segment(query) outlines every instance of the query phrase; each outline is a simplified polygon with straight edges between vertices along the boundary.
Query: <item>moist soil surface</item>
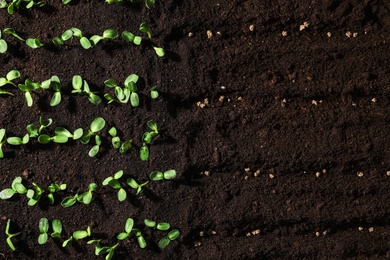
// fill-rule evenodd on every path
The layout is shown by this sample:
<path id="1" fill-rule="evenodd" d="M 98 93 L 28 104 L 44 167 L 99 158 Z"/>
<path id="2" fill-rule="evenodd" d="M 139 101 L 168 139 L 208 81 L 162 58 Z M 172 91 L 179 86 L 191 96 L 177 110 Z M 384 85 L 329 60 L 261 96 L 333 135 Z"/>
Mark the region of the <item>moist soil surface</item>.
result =
<path id="1" fill-rule="evenodd" d="M 12 199 L 0 201 L 0 257 L 6 259 L 103 259 L 94 255 L 94 246 L 86 243 L 89 239 L 77 240 L 63 249 L 61 243 L 76 230 L 92 228 L 92 239 L 102 239 L 101 245 L 114 245 L 118 234 L 124 230 L 126 219 L 131 217 L 146 239 L 147 248 L 140 249 L 134 236 L 119 243 L 113 259 L 329 259 L 364 258 L 381 259 L 390 258 L 390 153 L 389 130 L 390 111 L 389 4 L 381 0 L 309 1 L 257 1 L 253 0 L 159 1 L 149 11 L 142 2 L 109 5 L 102 1 L 73 1 L 69 6 L 58 1 L 48 0 L 43 8 L 22 9 L 10 16 L 5 9 L 0 9 L 0 29 L 12 27 L 24 38 L 39 38 L 46 46 L 33 50 L 12 36 L 3 34 L 9 48 L 0 58 L 0 77 L 13 69 L 19 70 L 22 76 L 14 82 L 20 85 L 26 78 L 39 83 L 57 74 L 61 81 L 62 100 L 58 106 L 50 107 L 52 89 L 33 91 L 34 104 L 28 108 L 23 92 L 10 85 L 1 87 L 15 96 L 1 95 L 1 128 L 6 128 L 6 137 L 26 135 L 28 124 L 39 125 L 39 117 L 52 118 L 53 124 L 41 132 L 53 136 L 56 125 L 72 130 L 82 127 L 85 131 L 95 117 L 104 117 L 107 126 L 100 132 L 102 144 L 96 158 L 87 155 L 95 142 L 85 145 L 72 140 L 65 144 L 41 144 L 33 137 L 27 145 L 15 146 L 3 144 L 4 158 L 0 160 L 2 190 L 9 187 L 16 176 L 21 176 L 26 187 L 33 189 L 33 181 L 46 189 L 52 183 L 67 183 L 67 190 L 56 193 L 54 205 L 50 205 L 45 192 L 37 206 L 28 206 L 26 195 L 15 195 Z M 114 91 L 103 84 L 110 78 L 121 84 L 132 73 L 139 74 L 138 89 L 141 104 L 137 107 L 118 102 L 93 105 L 86 96 L 71 93 L 73 75 L 80 75 L 100 97 Z M 78 27 L 88 38 L 111 27 L 119 32 L 129 31 L 144 38 L 140 47 L 119 38 L 100 42 L 92 49 L 84 50 L 76 38 L 68 41 L 62 46 L 54 45 L 50 39 L 73 27 Z M 45 245 L 38 245 L 38 222 L 43 217 L 62 220 L 63 229 L 62 239 L 49 239 Z M 167 232 L 146 228 L 142 221 L 146 218 L 169 223 L 182 234 L 165 249 L 161 251 L 156 244 Z M 170 181 L 150 182 L 139 195 L 124 183 L 127 177 L 146 182 L 151 171 L 164 171 L 175 168 L 178 177 Z M 140 161 L 139 151 L 148 120 L 155 120 L 160 134 L 151 142 L 149 161 Z M 60 203 L 63 198 L 88 190 L 88 183 L 99 184 L 90 206 L 79 203 L 64 209 Z M 120 180 L 128 195 L 126 201 L 118 202 L 116 190 L 102 185 L 103 180 L 120 170 L 126 175 Z M 125 155 L 112 147 L 108 128 L 116 126 L 121 140 L 133 139 L 133 148 Z M 14 252 L 6 245 L 4 232 L 8 218 L 11 219 L 11 232 L 22 232 L 12 240 L 17 248 Z M 137 29 L 143 20 L 148 23 L 153 35 L 151 39 Z M 162 46 L 166 52 L 164 59 L 158 57 L 151 46 Z M 155 84 L 160 94 L 156 100 L 151 99 L 149 91 Z"/>

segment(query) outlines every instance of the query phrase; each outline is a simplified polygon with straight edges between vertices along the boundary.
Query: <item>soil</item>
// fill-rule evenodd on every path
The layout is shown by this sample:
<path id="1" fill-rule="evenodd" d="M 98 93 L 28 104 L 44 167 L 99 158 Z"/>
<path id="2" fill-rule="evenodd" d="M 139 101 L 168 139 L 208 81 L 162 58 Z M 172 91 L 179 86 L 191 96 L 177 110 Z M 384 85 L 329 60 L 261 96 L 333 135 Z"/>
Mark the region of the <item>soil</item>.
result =
<path id="1" fill-rule="evenodd" d="M 45 188 L 52 183 L 66 183 L 69 189 L 56 194 L 56 204 L 50 205 L 44 195 L 37 206 L 29 207 L 25 195 L 0 202 L 0 229 L 5 230 L 7 219 L 12 219 L 11 231 L 23 233 L 12 239 L 18 249 L 13 252 L 7 247 L 3 230 L 0 236 L 0 256 L 5 259 L 103 259 L 94 255 L 94 246 L 86 244 L 87 239 L 77 241 L 65 248 L 61 247 L 63 239 L 51 239 L 44 245 L 38 245 L 38 221 L 43 217 L 62 220 L 65 239 L 75 231 L 91 226 L 93 239 L 102 239 L 102 245 L 115 245 L 117 234 L 123 231 L 126 219 L 132 217 L 149 245 L 140 250 L 134 237 L 121 243 L 115 252 L 114 259 L 305 259 L 390 259 L 390 63 L 389 50 L 390 7 L 387 1 L 376 0 L 274 1 L 239 0 L 223 1 L 157 1 L 153 9 L 147 10 L 141 0 L 134 4 L 109 5 L 102 1 L 74 1 L 68 6 L 59 1 L 47 0 L 45 7 L 22 10 L 10 16 L 5 9 L 0 10 L 0 28 L 12 27 L 24 38 L 38 38 L 46 45 L 40 49 L 32 49 L 11 36 L 2 34 L 10 49 L 0 56 L 0 76 L 4 77 L 9 70 L 18 69 L 23 76 L 15 82 L 21 83 L 27 78 L 41 82 L 56 74 L 61 79 L 62 99 L 57 107 L 49 107 L 52 90 L 33 92 L 34 105 L 28 108 L 22 91 L 6 86 L 15 96 L 1 96 L 0 128 L 5 128 L 7 137 L 24 135 L 28 124 L 39 124 L 39 117 L 53 118 L 53 124 L 45 131 L 53 136 L 55 126 L 87 129 L 95 117 L 104 117 L 107 126 L 101 133 L 103 144 L 97 158 L 87 156 L 92 144 L 84 145 L 76 141 L 60 144 L 41 145 L 35 140 L 18 148 L 4 143 L 5 158 L 0 160 L 0 188 L 8 188 L 15 177 L 22 176 L 24 185 L 31 189 L 33 181 Z M 140 76 L 139 89 L 141 104 L 136 108 L 120 103 L 92 105 L 86 96 L 71 95 L 73 75 L 81 75 L 102 98 L 105 92 L 114 93 L 102 84 L 109 78 L 121 83 L 133 72 Z M 70 27 L 77 27 L 88 37 L 110 28 L 143 36 L 143 44 L 139 46 L 126 43 L 120 39 L 105 41 L 86 51 L 75 39 L 57 47 L 50 40 Z M 116 191 L 100 183 L 119 170 L 139 181 L 147 181 L 150 171 L 174 169 L 179 173 L 173 181 L 150 182 L 139 196 L 127 186 L 128 199 L 122 203 L 117 200 Z M 143 223 L 144 218 L 168 222 L 182 234 L 163 251 L 156 244 L 167 233 L 146 228 Z M 64 210 L 59 203 L 63 198 L 85 190 L 92 181 L 100 185 L 90 205 L 78 204 Z M 152 119 L 157 122 L 160 134 L 151 144 L 149 161 L 141 161 L 138 152 L 147 121 Z M 134 147 L 128 154 L 121 154 L 111 146 L 107 129 L 116 126 L 122 139 L 132 139 Z M 142 21 L 148 22 L 154 37 L 150 40 L 137 29 Z M 153 52 L 152 44 L 166 49 L 166 57 L 161 59 Z M 148 92 L 156 84 L 161 97 L 153 101 Z"/>

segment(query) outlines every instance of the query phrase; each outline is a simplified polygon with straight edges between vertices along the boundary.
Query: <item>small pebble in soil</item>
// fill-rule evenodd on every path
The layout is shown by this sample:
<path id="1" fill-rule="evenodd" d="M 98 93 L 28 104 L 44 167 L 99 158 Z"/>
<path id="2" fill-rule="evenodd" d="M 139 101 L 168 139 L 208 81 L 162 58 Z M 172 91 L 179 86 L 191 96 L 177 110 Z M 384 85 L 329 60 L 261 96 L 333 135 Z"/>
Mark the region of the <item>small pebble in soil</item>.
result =
<path id="1" fill-rule="evenodd" d="M 371 101 L 371 102 L 376 103 L 377 101 L 377 99 L 376 98 L 372 98 Z"/>
<path id="2" fill-rule="evenodd" d="M 244 168 L 245 173 L 246 172 L 250 172 L 250 168 Z"/>
<path id="3" fill-rule="evenodd" d="M 224 86 L 219 87 L 223 90 L 226 90 L 226 87 Z"/>
<path id="4" fill-rule="evenodd" d="M 390 171 L 387 171 L 386 174 L 388 176 L 390 176 Z"/>
<path id="5" fill-rule="evenodd" d="M 357 176 L 360 177 L 364 176 L 363 175 L 363 172 L 357 172 Z"/>
<path id="6" fill-rule="evenodd" d="M 329 37 L 329 39 L 332 35 L 332 33 L 331 32 L 327 32 L 327 37 Z"/>
<path id="7" fill-rule="evenodd" d="M 329 231 L 327 230 L 326 230 L 322 232 L 324 234 L 322 235 L 327 235 Z"/>
<path id="8" fill-rule="evenodd" d="M 272 179 L 276 177 L 272 174 L 269 174 L 269 178 Z"/>
<path id="9" fill-rule="evenodd" d="M 316 172 L 316 177 L 320 177 L 321 173 L 320 172 Z"/>
<path id="10" fill-rule="evenodd" d="M 211 231 L 212 235 L 216 235 L 218 233 L 215 231 Z"/>
<path id="11" fill-rule="evenodd" d="M 194 244 L 195 247 L 199 247 L 203 244 L 199 241 L 195 241 Z"/>
<path id="12" fill-rule="evenodd" d="M 253 24 L 249 26 L 249 30 L 252 31 L 256 30 L 255 29 L 255 28 L 254 24 Z"/>
<path id="13" fill-rule="evenodd" d="M 188 35 L 188 37 L 193 37 L 193 33 L 191 32 L 189 32 Z"/>
<path id="14" fill-rule="evenodd" d="M 352 36 L 355 38 L 359 35 L 358 34 L 357 32 L 354 32 Z"/>
<path id="15" fill-rule="evenodd" d="M 305 21 L 302 25 L 301 24 L 299 28 L 300 30 L 301 31 L 309 27 L 310 23 L 306 22 Z"/>
<path id="16" fill-rule="evenodd" d="M 260 170 L 256 170 L 258 171 L 254 172 L 254 177 L 258 177 L 259 176 L 261 171 Z"/>
<path id="17" fill-rule="evenodd" d="M 224 96 L 220 96 L 219 98 L 219 102 L 223 102 L 224 98 Z"/>
<path id="18" fill-rule="evenodd" d="M 352 35 L 353 34 L 349 31 L 348 32 L 347 30 L 346 35 L 349 39 Z"/>
<path id="19" fill-rule="evenodd" d="M 282 31 L 282 36 L 285 37 L 287 36 L 287 31 Z"/>
<path id="20" fill-rule="evenodd" d="M 213 37 L 213 32 L 212 34 L 211 30 L 208 30 L 207 32 L 207 36 L 209 39 Z"/>
<path id="21" fill-rule="evenodd" d="M 371 227 L 367 230 L 371 233 L 375 230 L 373 229 L 375 228 Z"/>
<path id="22" fill-rule="evenodd" d="M 358 227 L 358 230 L 361 231 L 363 230 L 363 227 L 359 226 L 361 227 Z"/>
<path id="23" fill-rule="evenodd" d="M 206 234 L 205 233 L 204 231 L 200 231 L 199 234 L 200 237 L 202 237 Z"/>
<path id="24" fill-rule="evenodd" d="M 315 234 L 318 238 L 320 236 L 320 232 L 316 231 L 318 232 L 315 232 Z"/>
<path id="25" fill-rule="evenodd" d="M 311 104 L 312 102 L 312 105 L 316 105 L 317 107 L 318 104 L 316 100 L 312 100 Z"/>

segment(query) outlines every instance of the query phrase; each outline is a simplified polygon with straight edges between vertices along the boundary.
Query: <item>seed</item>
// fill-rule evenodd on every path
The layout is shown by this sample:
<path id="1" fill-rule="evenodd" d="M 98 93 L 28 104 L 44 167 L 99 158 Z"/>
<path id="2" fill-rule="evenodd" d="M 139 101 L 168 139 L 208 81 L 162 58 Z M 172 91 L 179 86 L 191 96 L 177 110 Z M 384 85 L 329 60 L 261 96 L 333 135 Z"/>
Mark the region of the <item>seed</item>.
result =
<path id="1" fill-rule="evenodd" d="M 331 32 L 327 32 L 327 36 L 330 38 L 332 36 Z"/>
<path id="2" fill-rule="evenodd" d="M 368 230 L 370 233 L 374 231 L 374 228 L 372 227 L 371 226 Z"/>
<path id="3" fill-rule="evenodd" d="M 252 31 L 256 30 L 255 29 L 255 26 L 253 24 L 249 26 L 249 30 Z"/>
<path id="4" fill-rule="evenodd" d="M 282 36 L 285 37 L 287 36 L 287 31 L 282 31 Z"/>
<path id="5" fill-rule="evenodd" d="M 272 179 L 276 177 L 272 174 L 269 174 L 269 178 Z"/>
<path id="6" fill-rule="evenodd" d="M 207 32 L 207 36 L 209 39 L 213 37 L 213 33 L 209 30 Z"/>
<path id="7" fill-rule="evenodd" d="M 363 227 L 359 226 L 361 227 L 358 227 L 358 230 L 361 231 L 363 230 Z"/>
<path id="8" fill-rule="evenodd" d="M 363 172 L 357 172 L 357 176 L 360 177 L 364 176 L 363 175 Z"/>
<path id="9" fill-rule="evenodd" d="M 347 30 L 346 35 L 349 39 L 352 35 L 353 34 L 349 31 L 348 32 Z"/>

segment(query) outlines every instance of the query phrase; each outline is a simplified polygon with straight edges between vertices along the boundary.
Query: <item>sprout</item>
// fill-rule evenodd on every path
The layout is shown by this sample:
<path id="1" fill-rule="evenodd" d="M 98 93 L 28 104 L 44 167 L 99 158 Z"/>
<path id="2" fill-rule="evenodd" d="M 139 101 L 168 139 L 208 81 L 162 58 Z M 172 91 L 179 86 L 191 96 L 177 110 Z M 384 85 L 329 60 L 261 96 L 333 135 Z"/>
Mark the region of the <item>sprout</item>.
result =
<path id="1" fill-rule="evenodd" d="M 154 99 L 158 98 L 159 94 L 157 90 L 156 91 L 157 86 L 155 86 L 151 88 L 150 91 L 150 95 L 152 99 Z"/>
<path id="2" fill-rule="evenodd" d="M 106 3 L 111 4 L 122 4 L 123 2 L 123 0 L 105 0 Z"/>
<path id="3" fill-rule="evenodd" d="M 79 37 L 80 38 L 80 42 L 81 46 L 85 49 L 89 49 L 92 46 L 90 40 L 84 36 L 82 34 L 81 30 L 80 30 L 77 28 L 71 28 L 72 32 L 73 32 L 73 36 Z"/>
<path id="4" fill-rule="evenodd" d="M 176 176 L 176 171 L 174 170 L 168 170 L 163 173 L 158 171 L 155 171 L 150 174 L 150 178 L 152 181 L 169 180 L 174 179 Z"/>
<path id="5" fill-rule="evenodd" d="M 6 28 L 2 31 L 6 34 L 11 35 L 20 40 L 21 41 L 26 41 L 23 38 L 18 35 L 14 29 L 10 28 Z"/>
<path id="6" fill-rule="evenodd" d="M 41 244 L 41 245 L 46 243 L 48 239 L 48 235 L 47 233 L 49 229 L 49 222 L 47 218 L 41 218 L 39 222 L 39 230 L 40 234 L 38 238 L 38 243 Z"/>
<path id="7" fill-rule="evenodd" d="M 121 147 L 121 141 L 119 137 L 117 135 L 117 131 L 115 127 L 111 127 L 108 132 L 113 138 L 112 139 L 112 143 L 113 147 L 117 149 Z"/>
<path id="8" fill-rule="evenodd" d="M 78 196 L 77 200 L 80 202 L 82 202 L 87 205 L 91 203 L 92 199 L 92 192 L 96 190 L 98 187 L 98 185 L 94 183 L 90 183 L 88 187 L 88 191 L 85 192 Z"/>
<path id="9" fill-rule="evenodd" d="M 62 199 L 61 206 L 65 208 L 66 208 L 70 207 L 76 203 L 79 195 L 78 194 L 77 192 L 74 196 L 66 197 L 63 201 Z"/>
<path id="10" fill-rule="evenodd" d="M 149 149 L 145 143 L 143 143 L 142 147 L 140 149 L 140 158 L 143 162 L 144 161 L 148 160 L 149 156 Z"/>
<path id="11" fill-rule="evenodd" d="M 54 183 L 50 185 L 47 190 L 48 190 L 48 194 L 47 196 L 51 205 L 55 204 L 54 203 L 54 197 L 53 193 L 64 190 L 68 187 L 67 186 L 66 184 L 54 184 Z"/>
<path id="12" fill-rule="evenodd" d="M 60 220 L 56 219 L 55 218 L 52 222 L 52 226 L 53 232 L 51 233 L 51 237 L 54 238 L 61 238 L 62 228 L 62 224 Z"/>
<path id="13" fill-rule="evenodd" d="M 62 3 L 66 5 L 67 4 L 71 2 L 73 0 L 62 0 Z"/>
<path id="14" fill-rule="evenodd" d="M 162 222 L 157 224 L 156 222 L 148 219 L 145 219 L 144 222 L 145 225 L 154 229 L 160 230 L 161 231 L 165 231 L 170 229 L 170 224 L 166 222 Z"/>
<path id="15" fill-rule="evenodd" d="M 89 143 L 91 136 L 97 135 L 97 133 L 103 129 L 105 125 L 105 120 L 103 119 L 104 118 L 98 117 L 94 119 L 90 126 L 90 129 L 86 132 L 84 132 L 82 137 L 81 138 L 81 143 L 85 144 Z"/>
<path id="16" fill-rule="evenodd" d="M 170 243 L 172 241 L 176 239 L 180 236 L 180 234 L 179 230 L 175 229 L 173 230 L 172 230 L 164 237 L 159 241 L 158 245 L 160 249 L 163 249 L 167 247 Z"/>
<path id="17" fill-rule="evenodd" d="M 30 47 L 31 48 L 35 49 L 40 48 L 45 45 L 41 43 L 39 39 L 35 38 L 28 38 L 26 41 L 26 45 Z"/>
<path id="18" fill-rule="evenodd" d="M 49 141 L 52 141 L 56 143 L 66 143 L 68 141 L 68 137 L 63 135 L 56 135 L 52 137 L 46 134 L 43 134 L 38 136 L 38 142 L 42 144 L 47 144 L 51 142 Z"/>
<path id="19" fill-rule="evenodd" d="M 108 101 L 107 104 L 112 104 L 110 103 L 114 102 L 114 99 L 111 94 L 107 93 L 105 93 L 104 96 L 104 98 Z"/>
<path id="20" fill-rule="evenodd" d="M 150 9 L 154 6 L 155 2 L 155 0 L 145 0 L 145 4 L 148 9 Z"/>
<path id="21" fill-rule="evenodd" d="M 73 236 L 70 236 L 68 239 L 64 240 L 63 244 L 62 242 L 62 247 L 66 247 L 67 245 L 73 241 Z"/>
<path id="22" fill-rule="evenodd" d="M 2 38 L 2 34 L 0 29 L 0 52 L 1 53 L 5 53 L 7 51 L 8 47 L 7 42 L 3 39 L 1 39 Z M 2 3 L 0 0 L 0 4 Z M 0 7 L 1 9 L 1 5 Z"/>
<path id="23" fill-rule="evenodd" d="M 123 170 L 120 170 L 112 176 L 108 177 L 104 180 L 102 184 L 105 186 L 107 186 L 107 185 L 114 189 L 118 190 L 118 200 L 121 201 L 122 201 L 126 200 L 127 194 L 125 190 L 122 187 L 119 181 L 123 174 Z"/>
<path id="24" fill-rule="evenodd" d="M 126 79 L 124 83 L 125 86 L 123 88 L 118 85 L 114 80 L 110 79 L 107 80 L 103 83 L 107 86 L 111 88 L 114 88 L 116 96 L 121 103 L 127 103 L 129 99 L 133 107 L 135 107 L 139 105 L 139 97 L 137 93 L 136 94 L 137 88 L 136 84 L 139 78 L 139 76 L 135 74 L 130 74 Z"/>
<path id="25" fill-rule="evenodd" d="M 83 134 L 83 129 L 81 128 L 76 129 L 73 134 L 68 130 L 62 127 L 56 127 L 55 130 L 56 135 L 59 136 L 66 136 L 68 138 L 73 138 L 73 140 L 76 140 L 81 138 Z"/>
<path id="26" fill-rule="evenodd" d="M 40 199 L 42 194 L 45 192 L 43 188 L 42 188 L 37 184 L 33 182 L 34 183 L 32 183 L 36 191 L 36 193 L 34 190 L 30 189 L 29 188 L 26 195 L 30 200 L 29 199 L 28 203 L 29 206 L 33 206 L 37 204 Z"/>
<path id="27" fill-rule="evenodd" d="M 40 132 L 45 128 L 46 128 L 52 124 L 52 119 L 50 118 L 46 120 L 45 120 L 41 117 L 39 118 L 40 126 L 38 130 L 38 133 L 42 133 Z"/>
<path id="28" fill-rule="evenodd" d="M 120 151 L 121 154 L 123 154 L 127 152 L 132 146 L 132 140 L 125 140 L 127 141 L 123 142 L 121 146 L 119 151 Z"/>
<path id="29" fill-rule="evenodd" d="M 159 47 L 153 46 L 153 48 L 158 56 L 160 57 L 164 57 L 165 55 L 165 50 L 163 48 Z"/>
<path id="30" fill-rule="evenodd" d="M 95 45 L 101 40 L 109 39 L 113 39 L 118 37 L 118 32 L 116 30 L 112 29 L 106 29 L 103 33 L 103 35 L 101 36 L 97 35 L 93 35 L 90 39 L 91 42 Z"/>
<path id="31" fill-rule="evenodd" d="M 4 158 L 4 154 L 2 150 L 2 145 L 7 141 L 4 139 L 6 130 L 4 129 L 0 129 L 0 158 Z"/>
<path id="32" fill-rule="evenodd" d="M 0 78 L 0 87 L 1 87 L 8 84 L 15 86 L 13 87 L 17 87 L 17 86 L 12 80 L 19 78 L 21 76 L 19 71 L 17 70 L 12 70 L 8 72 L 5 78 Z M 6 92 L 4 93 L 0 92 L 0 94 L 8 94 L 13 95 L 12 93 Z"/>
<path id="33" fill-rule="evenodd" d="M 123 240 L 127 238 L 131 235 L 131 232 L 135 233 L 134 234 L 137 238 L 138 243 L 141 248 L 145 248 L 146 246 L 146 242 L 140 230 L 138 229 L 133 228 L 134 222 L 135 221 L 131 218 L 128 218 L 126 221 L 125 228 L 125 232 L 118 234 L 117 239 L 119 240 Z"/>
<path id="34" fill-rule="evenodd" d="M 99 151 L 101 143 L 101 139 L 97 134 L 95 137 L 95 144 L 91 149 L 89 152 L 89 156 L 91 157 L 95 157 Z"/>
<path id="35" fill-rule="evenodd" d="M 78 240 L 91 236 L 91 228 L 88 226 L 86 230 L 80 230 L 73 232 L 73 237 L 77 240 Z"/>
<path id="36" fill-rule="evenodd" d="M 129 42 L 131 42 L 135 44 L 136 45 L 140 45 L 142 41 L 142 38 L 140 36 L 136 36 L 130 32 L 126 31 L 124 31 L 123 33 L 122 31 L 121 37 L 125 40 Z"/>
<path id="37" fill-rule="evenodd" d="M 111 260 L 114 254 L 114 251 L 119 244 L 119 243 L 116 244 L 112 246 L 108 246 L 100 247 L 99 248 L 95 250 L 95 254 L 100 255 L 102 255 L 107 254 L 105 258 L 107 260 Z"/>
<path id="38" fill-rule="evenodd" d="M 142 32 L 146 33 L 150 39 L 152 38 L 152 34 L 148 25 L 146 22 L 142 22 L 140 25 L 139 30 Z"/>
<path id="39" fill-rule="evenodd" d="M 17 193 L 20 194 L 25 194 L 27 193 L 27 189 L 22 183 L 22 178 L 20 177 L 16 177 L 13 181 L 11 187 L 12 188 L 7 188 L 1 191 L 0 194 L 0 199 L 6 200 L 4 199 L 9 199 L 14 196 L 13 195 Z"/>
<path id="40" fill-rule="evenodd" d="M 91 92 L 89 86 L 87 82 L 81 78 L 82 77 L 78 75 L 74 75 L 72 81 L 72 85 L 74 90 L 72 90 L 72 93 L 85 94 L 89 96 L 89 101 L 94 104 L 96 105 L 100 104 L 102 100 L 101 99 L 98 95 L 94 94 L 97 92 Z"/>
<path id="41" fill-rule="evenodd" d="M 60 84 L 60 80 L 59 80 L 58 76 L 52 76 L 50 80 L 49 79 L 50 85 L 55 92 L 54 93 L 52 98 L 50 102 L 50 106 L 55 106 L 59 104 L 61 100 Z M 43 87 L 43 82 L 42 85 Z"/>
<path id="42" fill-rule="evenodd" d="M 20 232 L 16 232 L 18 233 L 11 234 L 9 228 L 10 230 L 10 224 L 11 220 L 9 218 L 6 225 L 5 233 L 7 236 L 7 237 L 6 241 L 8 245 L 11 249 L 11 250 L 15 251 L 16 250 L 15 246 L 14 246 L 12 241 L 11 238 L 20 234 L 22 233 Z"/>
<path id="43" fill-rule="evenodd" d="M 137 195 L 142 191 L 143 186 L 147 185 L 150 182 L 148 181 L 147 181 L 141 184 L 139 184 L 132 178 L 128 178 L 126 181 L 127 184 L 134 189 L 138 189 L 137 190 L 136 196 Z"/>
<path id="44" fill-rule="evenodd" d="M 29 134 L 26 134 L 23 138 L 17 137 L 11 137 L 7 138 L 7 143 L 13 145 L 20 145 L 27 144 L 29 141 Z"/>
<path id="45" fill-rule="evenodd" d="M 24 84 L 19 84 L 18 87 L 21 91 L 25 92 L 25 98 L 29 107 L 31 107 L 33 103 L 33 100 L 31 94 L 32 91 L 37 89 L 41 88 L 41 84 L 34 82 L 29 79 L 26 79 Z"/>

